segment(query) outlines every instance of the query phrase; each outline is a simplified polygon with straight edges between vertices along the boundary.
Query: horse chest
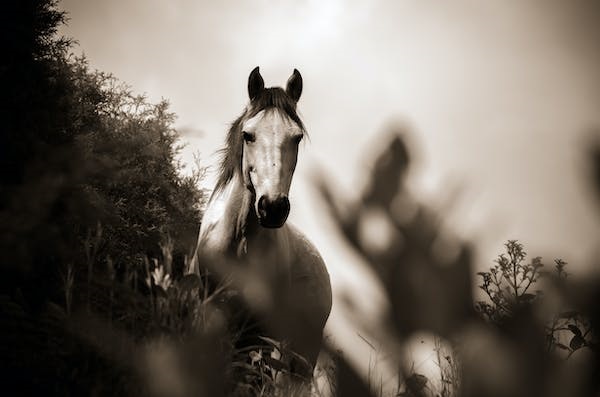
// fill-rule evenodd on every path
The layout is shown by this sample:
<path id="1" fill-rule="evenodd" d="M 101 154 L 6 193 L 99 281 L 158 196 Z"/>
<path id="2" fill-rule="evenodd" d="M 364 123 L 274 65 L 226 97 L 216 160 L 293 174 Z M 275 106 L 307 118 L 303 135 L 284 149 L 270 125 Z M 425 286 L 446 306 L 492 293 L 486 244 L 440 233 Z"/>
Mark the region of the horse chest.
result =
<path id="1" fill-rule="evenodd" d="M 247 252 L 242 259 L 249 266 L 254 270 L 260 273 L 264 278 L 272 283 L 279 284 L 275 287 L 290 283 L 290 279 L 293 257 L 290 247 L 285 228 L 274 230 L 261 230 L 254 236 L 249 238 L 247 244 Z"/>

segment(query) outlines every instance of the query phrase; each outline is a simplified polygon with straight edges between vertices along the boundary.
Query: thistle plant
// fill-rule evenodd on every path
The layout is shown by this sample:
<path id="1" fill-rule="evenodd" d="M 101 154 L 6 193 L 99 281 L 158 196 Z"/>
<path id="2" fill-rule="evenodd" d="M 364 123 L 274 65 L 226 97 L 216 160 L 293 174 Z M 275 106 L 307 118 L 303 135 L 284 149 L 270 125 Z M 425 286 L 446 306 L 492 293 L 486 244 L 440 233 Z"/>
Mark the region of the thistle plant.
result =
<path id="1" fill-rule="evenodd" d="M 506 253 L 500 254 L 489 271 L 476 273 L 482 278 L 482 284 L 478 287 L 485 292 L 491 303 L 480 301 L 476 303 L 476 308 L 486 319 L 497 322 L 511 315 L 519 305 L 532 303 L 540 295 L 540 291 L 532 290 L 532 286 L 538 281 L 543 264 L 540 257 L 535 257 L 527 264 L 526 259 L 527 254 L 524 250 L 523 245 L 515 240 L 509 240 L 505 245 Z"/>

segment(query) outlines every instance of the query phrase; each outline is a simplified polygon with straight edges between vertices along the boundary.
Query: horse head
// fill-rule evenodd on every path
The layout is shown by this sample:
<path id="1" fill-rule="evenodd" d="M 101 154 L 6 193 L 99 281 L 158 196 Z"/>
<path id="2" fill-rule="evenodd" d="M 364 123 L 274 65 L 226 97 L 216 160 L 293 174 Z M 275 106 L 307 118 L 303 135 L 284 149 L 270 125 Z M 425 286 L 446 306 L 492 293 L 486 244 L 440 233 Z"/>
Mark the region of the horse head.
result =
<path id="1" fill-rule="evenodd" d="M 302 78 L 296 68 L 289 79 L 285 90 L 278 88 L 266 88 L 257 66 L 250 74 L 248 81 L 248 91 L 250 102 L 247 115 L 242 122 L 240 130 L 242 137 L 242 170 L 243 182 L 253 194 L 254 201 L 253 207 L 261 226 L 268 228 L 279 228 L 284 224 L 289 214 L 290 206 L 288 195 L 297 160 L 299 144 L 305 133 L 302 123 L 298 117 L 295 108 L 302 91 Z"/>

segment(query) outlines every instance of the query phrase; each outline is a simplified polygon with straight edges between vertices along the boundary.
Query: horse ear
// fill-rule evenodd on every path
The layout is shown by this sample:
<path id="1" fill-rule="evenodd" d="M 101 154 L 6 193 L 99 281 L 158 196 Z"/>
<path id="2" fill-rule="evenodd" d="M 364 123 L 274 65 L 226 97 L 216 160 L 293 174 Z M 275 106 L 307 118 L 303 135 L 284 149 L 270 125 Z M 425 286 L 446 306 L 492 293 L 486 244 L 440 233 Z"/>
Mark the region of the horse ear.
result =
<path id="1" fill-rule="evenodd" d="M 303 87 L 303 83 L 301 73 L 296 69 L 294 69 L 292 76 L 288 79 L 286 88 L 286 92 L 290 98 L 297 102 L 301 95 Z"/>
<path id="2" fill-rule="evenodd" d="M 259 67 L 257 65 L 252 71 L 249 76 L 248 83 L 248 93 L 251 101 L 264 89 L 264 81 L 259 71 Z"/>

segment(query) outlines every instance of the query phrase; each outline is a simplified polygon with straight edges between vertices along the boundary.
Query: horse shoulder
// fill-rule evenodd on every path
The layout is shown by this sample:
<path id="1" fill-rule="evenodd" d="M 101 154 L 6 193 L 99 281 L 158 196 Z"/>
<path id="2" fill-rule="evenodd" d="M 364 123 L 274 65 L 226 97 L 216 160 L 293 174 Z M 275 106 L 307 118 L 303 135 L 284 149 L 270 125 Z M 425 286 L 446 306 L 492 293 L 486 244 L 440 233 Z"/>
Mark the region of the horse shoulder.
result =
<path id="1" fill-rule="evenodd" d="M 292 225 L 288 225 L 292 255 L 290 274 L 292 285 L 298 287 L 298 291 L 308 308 L 312 310 L 319 320 L 321 326 L 323 326 L 328 317 L 331 310 L 332 302 L 332 295 L 330 279 L 325 263 L 317 249 L 304 234 Z"/>

